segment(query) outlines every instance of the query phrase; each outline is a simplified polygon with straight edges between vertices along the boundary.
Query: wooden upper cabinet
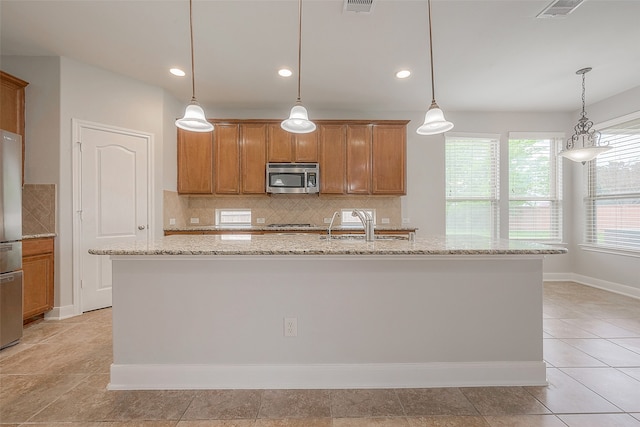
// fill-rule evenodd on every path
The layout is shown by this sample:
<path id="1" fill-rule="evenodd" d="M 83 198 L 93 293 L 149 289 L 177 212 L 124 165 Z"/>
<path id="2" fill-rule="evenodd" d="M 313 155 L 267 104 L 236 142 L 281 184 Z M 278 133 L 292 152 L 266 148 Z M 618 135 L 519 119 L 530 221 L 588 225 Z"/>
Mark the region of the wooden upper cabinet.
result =
<path id="1" fill-rule="evenodd" d="M 0 128 L 7 131 L 18 134 L 22 136 L 22 182 L 24 182 L 25 141 L 25 88 L 29 83 L 7 73 L 0 71 Z"/>
<path id="2" fill-rule="evenodd" d="M 270 123 L 268 126 L 268 162 L 281 162 L 285 163 L 298 162 L 318 162 L 318 130 L 307 134 L 293 134 L 282 129 L 279 123 Z"/>
<path id="3" fill-rule="evenodd" d="M 241 134 L 241 159 L 242 181 L 242 194 L 266 194 L 266 167 L 267 125 L 258 123 L 256 124 L 243 124 L 240 126 Z"/>
<path id="4" fill-rule="evenodd" d="M 268 141 L 267 145 L 268 149 L 268 162 L 292 162 L 294 154 L 293 151 L 293 134 L 290 133 L 281 128 L 279 123 L 268 124 Z"/>
<path id="5" fill-rule="evenodd" d="M 191 132 L 178 128 L 177 140 L 178 178 L 178 193 L 183 194 L 210 194 L 213 192 L 212 155 L 212 133 Z"/>
<path id="6" fill-rule="evenodd" d="M 372 139 L 372 194 L 402 195 L 406 194 L 406 125 L 374 125 Z"/>
<path id="7" fill-rule="evenodd" d="M 319 132 L 317 130 L 313 132 L 305 134 L 298 134 L 294 136 L 293 146 L 294 156 L 294 162 L 304 162 L 313 163 L 318 162 L 318 140 Z"/>
<path id="8" fill-rule="evenodd" d="M 215 124 L 214 132 L 214 192 L 218 194 L 240 194 L 240 163 L 239 124 Z"/>
<path id="9" fill-rule="evenodd" d="M 178 130 L 178 192 L 182 194 L 265 194 L 265 170 L 267 162 L 300 163 L 320 163 L 320 194 L 387 195 L 406 195 L 406 121 L 393 120 L 367 121 L 328 120 L 319 122 L 317 131 L 307 134 L 292 134 L 281 129 L 280 123 L 273 120 L 231 120 L 214 121 L 214 133 L 201 133 Z"/>
<path id="10" fill-rule="evenodd" d="M 324 124 L 319 126 L 319 161 L 320 183 L 320 193 L 325 194 L 345 194 L 346 172 L 346 125 L 334 125 Z"/>
<path id="11" fill-rule="evenodd" d="M 371 145 L 372 125 L 347 125 L 346 148 L 346 162 L 347 194 L 369 194 L 371 190 Z"/>

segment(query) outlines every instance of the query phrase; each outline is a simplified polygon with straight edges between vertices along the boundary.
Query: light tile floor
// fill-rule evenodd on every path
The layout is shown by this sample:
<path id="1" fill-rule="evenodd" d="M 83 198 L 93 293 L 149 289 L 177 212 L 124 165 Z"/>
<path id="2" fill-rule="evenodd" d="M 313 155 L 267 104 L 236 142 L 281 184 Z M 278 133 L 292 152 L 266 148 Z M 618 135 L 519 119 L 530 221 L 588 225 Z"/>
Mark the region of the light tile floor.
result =
<path id="1" fill-rule="evenodd" d="M 569 282 L 545 283 L 544 312 L 544 352 L 548 367 L 549 387 L 495 387 L 427 389 L 345 390 L 268 390 L 106 391 L 112 352 L 111 341 L 111 309 L 100 310 L 62 321 L 45 321 L 26 327 L 23 342 L 0 352 L 0 423 L 4 425 L 27 425 L 107 427 L 142 426 L 173 427 L 277 427 L 341 427 L 500 426 L 519 427 L 542 426 L 577 426 L 581 427 L 640 426 L 640 300 L 630 298 Z"/>

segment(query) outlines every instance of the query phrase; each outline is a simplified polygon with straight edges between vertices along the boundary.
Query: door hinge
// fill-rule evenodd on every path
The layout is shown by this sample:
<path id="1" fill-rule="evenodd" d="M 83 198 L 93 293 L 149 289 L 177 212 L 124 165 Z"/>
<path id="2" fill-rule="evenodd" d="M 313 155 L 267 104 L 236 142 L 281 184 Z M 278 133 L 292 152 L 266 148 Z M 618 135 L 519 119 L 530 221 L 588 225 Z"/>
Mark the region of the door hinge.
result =
<path id="1" fill-rule="evenodd" d="M 83 217 L 82 216 L 83 211 L 81 209 L 76 211 L 78 215 L 80 220 L 82 221 Z"/>
<path id="2" fill-rule="evenodd" d="M 82 152 L 82 143 L 81 141 L 77 141 L 77 143 L 81 152 Z"/>

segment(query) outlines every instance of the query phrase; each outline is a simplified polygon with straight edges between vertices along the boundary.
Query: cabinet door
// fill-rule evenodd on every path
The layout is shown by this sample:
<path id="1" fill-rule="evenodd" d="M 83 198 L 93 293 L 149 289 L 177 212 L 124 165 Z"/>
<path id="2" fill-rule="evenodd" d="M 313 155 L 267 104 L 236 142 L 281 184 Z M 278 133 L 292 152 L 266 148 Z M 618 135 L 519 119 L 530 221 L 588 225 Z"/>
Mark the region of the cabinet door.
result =
<path id="1" fill-rule="evenodd" d="M 310 133 L 294 135 L 294 162 L 311 162 L 313 163 L 318 162 L 318 130 Z"/>
<path id="2" fill-rule="evenodd" d="M 369 194 L 371 185 L 371 125 L 347 125 L 347 138 L 346 142 L 347 146 L 346 154 L 347 170 L 347 193 L 352 194 Z"/>
<path id="3" fill-rule="evenodd" d="M 373 125 L 372 148 L 372 194 L 406 195 L 406 126 L 402 125 Z"/>
<path id="4" fill-rule="evenodd" d="M 267 124 L 241 124 L 242 146 L 241 145 L 242 172 L 242 194 L 266 194 L 265 184 L 266 176 L 266 154 Z"/>
<path id="5" fill-rule="evenodd" d="M 346 125 L 319 125 L 319 161 L 320 183 L 320 193 L 325 194 L 345 194 L 346 168 Z"/>
<path id="6" fill-rule="evenodd" d="M 212 133 L 189 132 L 178 128 L 178 136 L 177 143 L 178 151 L 177 155 L 178 161 L 178 193 L 185 194 L 211 194 L 213 190 L 212 176 Z"/>
<path id="7" fill-rule="evenodd" d="M 216 124 L 214 130 L 214 177 L 215 193 L 222 194 L 240 194 L 240 169 L 239 128 L 239 124 Z"/>
<path id="8" fill-rule="evenodd" d="M 23 241 L 23 258 L 22 262 L 23 274 L 23 320 L 42 314 L 52 309 L 54 302 L 54 242 L 53 238 L 46 238 L 42 239 L 31 239 Z"/>
<path id="9" fill-rule="evenodd" d="M 268 162 L 292 162 L 294 158 L 293 149 L 293 135 L 281 128 L 279 123 L 272 123 L 268 125 Z"/>

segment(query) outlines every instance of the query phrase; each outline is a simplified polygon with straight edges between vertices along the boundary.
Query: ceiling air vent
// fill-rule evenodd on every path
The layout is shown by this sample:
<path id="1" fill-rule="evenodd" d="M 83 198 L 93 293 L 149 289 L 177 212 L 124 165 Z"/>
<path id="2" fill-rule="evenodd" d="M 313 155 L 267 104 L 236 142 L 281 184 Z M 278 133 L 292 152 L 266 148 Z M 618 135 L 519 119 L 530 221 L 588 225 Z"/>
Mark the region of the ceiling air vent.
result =
<path id="1" fill-rule="evenodd" d="M 374 0 L 344 0 L 344 12 L 368 13 L 371 13 L 374 5 Z"/>
<path id="2" fill-rule="evenodd" d="M 555 0 L 549 5 L 541 12 L 537 16 L 537 18 L 555 18 L 564 17 L 573 12 L 584 0 Z"/>

